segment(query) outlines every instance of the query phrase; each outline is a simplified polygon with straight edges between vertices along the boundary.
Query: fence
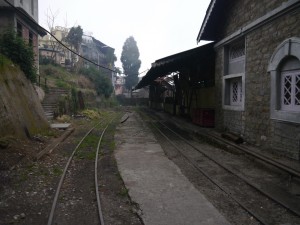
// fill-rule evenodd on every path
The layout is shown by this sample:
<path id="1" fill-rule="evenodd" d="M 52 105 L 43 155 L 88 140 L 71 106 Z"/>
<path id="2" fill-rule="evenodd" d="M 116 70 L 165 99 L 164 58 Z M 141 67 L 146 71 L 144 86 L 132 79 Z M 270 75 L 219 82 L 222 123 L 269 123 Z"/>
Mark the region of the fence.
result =
<path id="1" fill-rule="evenodd" d="M 45 87 L 43 88 L 47 89 L 47 78 L 45 77 L 43 77 L 39 75 L 36 76 L 38 76 L 37 79 L 38 77 L 37 81 L 37 85 L 40 87 Z"/>

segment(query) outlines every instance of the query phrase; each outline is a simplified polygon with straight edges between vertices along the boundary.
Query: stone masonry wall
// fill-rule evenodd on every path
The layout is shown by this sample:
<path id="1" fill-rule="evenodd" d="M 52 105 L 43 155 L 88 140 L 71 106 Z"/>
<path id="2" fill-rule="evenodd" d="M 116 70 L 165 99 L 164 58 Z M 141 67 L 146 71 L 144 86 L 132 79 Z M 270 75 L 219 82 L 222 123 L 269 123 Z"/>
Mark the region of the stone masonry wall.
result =
<path id="1" fill-rule="evenodd" d="M 261 17 L 272 10 L 280 6 L 283 3 L 288 1 L 286 0 L 230 0 L 226 5 L 226 16 L 227 16 L 226 20 L 223 20 L 223 24 L 221 33 L 226 37 L 240 28 L 248 24 L 256 19 Z"/>
<path id="2" fill-rule="evenodd" d="M 218 90 L 216 94 L 218 100 L 217 104 L 216 117 L 217 128 L 221 130 L 227 129 L 241 134 L 247 142 L 254 144 L 270 151 L 273 150 L 284 155 L 295 159 L 299 159 L 300 143 L 300 124 L 288 123 L 270 119 L 270 75 L 267 71 L 269 61 L 277 46 L 287 39 L 293 37 L 300 37 L 300 9 L 298 9 L 272 21 L 254 30 L 245 36 L 246 42 L 245 102 L 245 110 L 241 112 L 226 110 L 222 110 L 222 92 L 223 60 L 224 56 L 222 47 L 217 49 L 216 60 L 216 89 Z M 282 1 L 255 1 L 246 0 L 234 3 L 236 12 L 234 20 L 232 13 L 226 20 L 228 25 L 224 30 L 224 38 L 242 26 L 263 15 L 267 12 L 281 5 Z M 248 7 L 241 7 L 243 1 Z M 248 12 L 251 7 L 253 15 Z M 247 19 L 252 19 L 247 23 Z"/>
<path id="3" fill-rule="evenodd" d="M 298 10 L 275 20 L 275 21 L 264 26 L 247 35 L 246 40 L 247 45 L 246 72 L 246 93 L 245 130 L 245 135 L 253 142 L 266 148 L 271 148 L 292 158 L 299 159 L 299 151 L 300 125 L 272 120 L 270 120 L 270 75 L 267 71 L 268 64 L 271 57 L 276 48 L 285 40 L 292 37 L 300 37 L 300 11 Z"/>

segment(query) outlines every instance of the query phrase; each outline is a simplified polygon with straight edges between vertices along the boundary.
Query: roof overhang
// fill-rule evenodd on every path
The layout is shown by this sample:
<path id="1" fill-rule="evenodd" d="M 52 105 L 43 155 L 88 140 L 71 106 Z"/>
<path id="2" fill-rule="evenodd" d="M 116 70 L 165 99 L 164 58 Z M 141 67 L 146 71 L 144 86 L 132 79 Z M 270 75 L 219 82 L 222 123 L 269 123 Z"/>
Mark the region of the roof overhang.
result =
<path id="1" fill-rule="evenodd" d="M 211 0 L 210 4 L 206 12 L 206 14 L 203 22 L 197 37 L 197 42 L 198 44 L 201 40 L 210 41 L 214 41 L 218 38 L 218 34 L 220 26 L 222 26 L 220 19 L 221 18 L 222 18 L 225 12 L 224 8 L 228 2 L 224 0 Z"/>
<path id="2" fill-rule="evenodd" d="M 43 37 L 43 36 L 47 35 L 47 34 L 46 30 L 37 23 L 24 9 L 20 8 L 18 8 L 17 13 L 20 16 L 35 30 L 38 34 L 39 35 Z"/>
<path id="3" fill-rule="evenodd" d="M 185 67 L 189 67 L 190 64 L 196 60 L 201 63 L 201 60 L 206 61 L 208 55 L 210 55 L 214 54 L 214 43 L 210 43 L 187 51 L 186 51 L 176 54 L 157 60 L 153 63 L 151 68 L 147 73 L 137 85 L 134 89 L 139 89 L 148 85 L 149 85 L 155 80 L 160 77 L 163 77 L 170 74 L 181 70 Z"/>

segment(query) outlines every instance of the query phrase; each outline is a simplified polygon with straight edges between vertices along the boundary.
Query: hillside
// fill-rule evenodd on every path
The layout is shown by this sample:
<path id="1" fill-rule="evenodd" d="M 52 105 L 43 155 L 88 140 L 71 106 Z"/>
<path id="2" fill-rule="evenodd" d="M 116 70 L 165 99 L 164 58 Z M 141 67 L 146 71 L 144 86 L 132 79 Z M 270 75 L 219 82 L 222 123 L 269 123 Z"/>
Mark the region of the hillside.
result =
<path id="1" fill-rule="evenodd" d="M 40 132 L 42 132 L 48 129 L 49 125 L 44 115 L 42 107 L 35 90 L 33 86 L 20 69 L 11 62 L 2 56 L 1 55 L 0 66 L 0 137 L 11 136 L 23 139 L 21 138 L 31 137 Z"/>
<path id="2" fill-rule="evenodd" d="M 68 71 L 66 68 L 56 65 L 47 64 L 49 65 L 40 65 L 40 76 L 47 79 L 47 88 L 60 88 L 71 91 L 73 89 L 75 89 L 77 93 L 81 92 L 85 106 L 88 108 L 102 107 L 108 105 L 112 106 L 117 104 L 115 99 L 111 93 L 113 92 L 111 84 L 111 80 L 107 77 L 111 75 L 105 71 L 100 71 L 94 68 L 84 69 L 85 68 L 80 69 L 77 73 Z"/>

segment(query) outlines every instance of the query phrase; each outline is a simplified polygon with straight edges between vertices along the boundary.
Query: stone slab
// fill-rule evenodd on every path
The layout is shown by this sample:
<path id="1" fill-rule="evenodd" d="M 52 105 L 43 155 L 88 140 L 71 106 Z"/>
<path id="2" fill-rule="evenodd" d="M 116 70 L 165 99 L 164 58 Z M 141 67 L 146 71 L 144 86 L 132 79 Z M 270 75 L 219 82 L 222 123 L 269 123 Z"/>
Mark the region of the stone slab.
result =
<path id="1" fill-rule="evenodd" d="M 59 129 L 65 129 L 69 128 L 71 124 L 69 123 L 57 123 L 49 125 L 52 127 L 50 128 Z"/>

